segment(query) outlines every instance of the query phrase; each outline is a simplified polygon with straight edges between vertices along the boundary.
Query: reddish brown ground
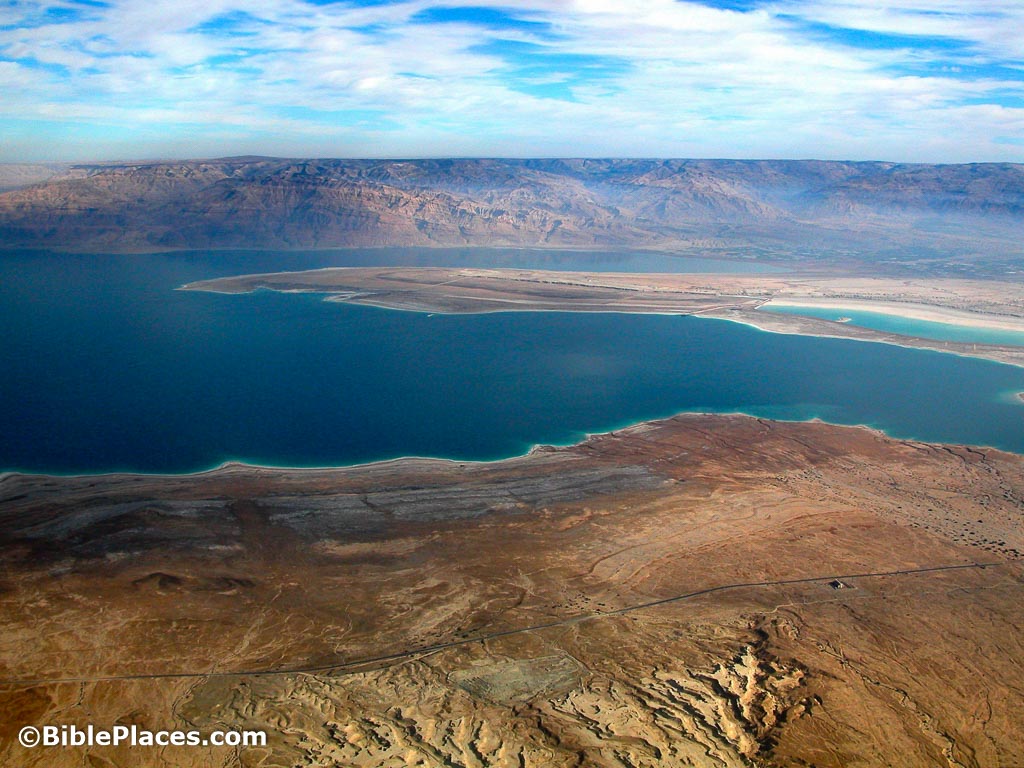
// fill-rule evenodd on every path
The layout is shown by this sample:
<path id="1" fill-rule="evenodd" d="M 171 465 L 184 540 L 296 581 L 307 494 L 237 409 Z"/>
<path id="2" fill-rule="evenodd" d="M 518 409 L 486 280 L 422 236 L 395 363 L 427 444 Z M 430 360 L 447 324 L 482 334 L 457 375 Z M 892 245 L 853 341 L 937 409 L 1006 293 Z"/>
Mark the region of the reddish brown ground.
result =
<path id="1" fill-rule="evenodd" d="M 1024 456 L 892 440 L 865 429 L 777 423 L 737 416 L 683 416 L 490 465 L 414 460 L 340 470 L 288 471 L 233 467 L 192 477 L 4 478 L 0 483 L 3 565 L 0 587 L 0 760 L 5 765 L 460 765 L 1011 766 L 1024 764 L 1022 591 Z M 268 749 L 21 749 L 11 741 L 23 724 L 131 724 L 154 728 L 264 728 L 271 740 Z"/>

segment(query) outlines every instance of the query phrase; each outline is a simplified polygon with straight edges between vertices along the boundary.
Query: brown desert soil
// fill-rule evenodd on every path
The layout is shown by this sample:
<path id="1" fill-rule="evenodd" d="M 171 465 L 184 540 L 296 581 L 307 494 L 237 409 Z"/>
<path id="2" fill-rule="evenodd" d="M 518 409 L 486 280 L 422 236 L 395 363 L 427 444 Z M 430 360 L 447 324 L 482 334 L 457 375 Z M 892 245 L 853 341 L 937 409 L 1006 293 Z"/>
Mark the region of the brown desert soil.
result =
<path id="1" fill-rule="evenodd" d="M 2 569 L 0 573 L 0 763 L 12 766 L 819 766 L 1024 766 L 1023 457 L 982 448 L 931 445 L 891 439 L 871 430 L 730 416 L 687 415 L 592 437 L 573 447 L 536 449 L 526 457 L 481 464 L 412 459 L 343 469 L 281 470 L 233 465 L 195 476 L 0 477 Z M 256 728 L 268 732 L 267 748 L 20 748 L 14 739 L 21 725 L 86 724 L 150 728 Z"/>

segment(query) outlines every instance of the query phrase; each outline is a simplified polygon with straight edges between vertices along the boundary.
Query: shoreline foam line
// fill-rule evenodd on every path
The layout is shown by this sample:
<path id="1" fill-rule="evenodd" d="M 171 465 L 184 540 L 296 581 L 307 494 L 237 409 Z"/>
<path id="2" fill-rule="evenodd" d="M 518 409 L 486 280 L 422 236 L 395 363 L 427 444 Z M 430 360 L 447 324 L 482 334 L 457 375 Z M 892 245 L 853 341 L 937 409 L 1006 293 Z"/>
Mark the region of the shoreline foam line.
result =
<path id="1" fill-rule="evenodd" d="M 1024 319 L 1006 315 L 970 311 L 917 302 L 906 302 L 879 300 L 834 298 L 824 299 L 813 297 L 774 297 L 763 303 L 762 308 L 774 306 L 779 307 L 847 310 L 869 312 L 913 320 L 970 328 L 983 328 L 1024 333 Z"/>
<path id="2" fill-rule="evenodd" d="M 308 466 L 256 464 L 230 458 L 210 467 L 192 472 L 158 473 L 115 471 L 92 473 L 65 473 L 29 472 L 18 470 L 0 470 L 0 487 L 7 481 L 28 478 L 64 480 L 103 478 L 177 479 L 201 477 L 234 470 L 245 471 L 264 471 L 292 474 L 334 472 L 379 468 L 394 464 L 415 462 L 486 466 L 525 459 L 535 453 L 553 449 L 566 449 L 585 444 L 588 440 L 635 429 L 642 429 L 658 423 L 686 417 L 721 417 L 794 424 L 817 424 L 835 428 L 865 430 L 891 440 L 935 446 L 961 447 L 984 451 L 992 451 L 1024 456 L 1024 451 L 1019 452 L 997 446 L 925 440 L 918 438 L 893 435 L 878 427 L 867 423 L 845 424 L 829 421 L 818 416 L 805 419 L 788 419 L 760 416 L 756 414 L 736 410 L 732 411 L 681 411 L 668 416 L 645 419 L 598 431 L 582 433 L 581 439 L 563 443 L 534 443 L 524 452 L 493 459 L 466 459 L 412 455 L 392 457 L 348 464 Z M 1017 395 L 1024 404 L 1024 391 Z"/>
<path id="3" fill-rule="evenodd" d="M 767 310 L 763 324 L 755 314 L 764 310 L 754 310 L 741 317 L 696 313 L 692 315 L 707 320 L 722 320 L 748 326 L 763 332 L 819 338 L 826 338 L 860 342 L 886 344 L 903 348 L 952 355 L 1024 369 L 1024 346 L 944 340 L 913 336 L 858 325 L 791 313 L 773 313 Z M 796 318 L 802 321 L 825 324 L 829 327 L 849 329 L 843 333 L 829 332 L 825 328 L 811 332 L 797 328 L 772 327 L 771 318 Z M 1020 359 L 996 356 L 1001 352 L 1016 356 Z"/>

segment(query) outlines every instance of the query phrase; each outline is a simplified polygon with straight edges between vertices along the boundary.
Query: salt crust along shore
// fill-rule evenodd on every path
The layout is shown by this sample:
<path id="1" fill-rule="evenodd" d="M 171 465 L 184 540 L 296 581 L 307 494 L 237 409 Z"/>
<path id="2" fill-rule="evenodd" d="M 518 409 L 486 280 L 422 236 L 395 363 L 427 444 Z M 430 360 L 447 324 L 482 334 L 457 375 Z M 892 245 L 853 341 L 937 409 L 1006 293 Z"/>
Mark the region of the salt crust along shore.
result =
<path id="1" fill-rule="evenodd" d="M 758 311 L 765 305 L 859 308 L 926 320 L 1024 333 L 1024 307 L 1019 294 L 1009 286 L 968 280 L 904 280 L 865 278 L 824 278 L 812 276 L 755 277 L 720 274 L 680 274 L 553 272 L 544 270 L 444 268 L 377 267 L 369 268 L 335 268 L 286 273 L 252 274 L 194 282 L 181 287 L 187 290 L 245 293 L 261 289 L 289 292 L 311 291 L 330 295 L 328 301 L 440 314 L 466 314 L 500 311 L 582 311 L 685 314 L 739 322 L 772 332 L 881 342 L 987 359 L 1024 367 L 1024 346 L 927 339 L 800 315 Z"/>
<path id="2" fill-rule="evenodd" d="M 803 307 L 857 310 L 898 316 L 909 319 L 963 326 L 1014 331 L 1024 333 L 1024 319 L 1019 319 L 920 304 L 897 302 L 869 301 L 853 299 L 821 299 L 810 297 L 795 297 L 793 298 L 773 298 L 765 303 L 763 307 Z"/>

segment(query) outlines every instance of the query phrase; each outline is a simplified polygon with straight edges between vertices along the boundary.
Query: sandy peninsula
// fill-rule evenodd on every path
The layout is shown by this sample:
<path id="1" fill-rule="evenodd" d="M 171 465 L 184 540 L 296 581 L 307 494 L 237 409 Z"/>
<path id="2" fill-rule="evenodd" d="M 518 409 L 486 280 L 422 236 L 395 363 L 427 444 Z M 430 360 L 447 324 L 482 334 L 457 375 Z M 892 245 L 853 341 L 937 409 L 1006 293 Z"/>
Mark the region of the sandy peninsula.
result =
<path id="1" fill-rule="evenodd" d="M 766 303 L 856 308 L 975 327 L 1024 331 L 1024 294 L 1016 285 L 988 281 L 944 279 L 829 278 L 793 275 L 605 273 L 507 269 L 389 267 L 332 268 L 300 272 L 247 275 L 195 282 L 182 289 L 241 294 L 259 289 L 323 293 L 332 301 L 432 313 L 478 313 L 508 311 L 556 311 L 690 314 L 742 322 L 773 332 L 860 339 L 986 358 L 1015 365 L 1024 365 L 1024 347 L 1005 345 L 932 340 L 858 327 L 851 324 L 758 310 Z"/>

